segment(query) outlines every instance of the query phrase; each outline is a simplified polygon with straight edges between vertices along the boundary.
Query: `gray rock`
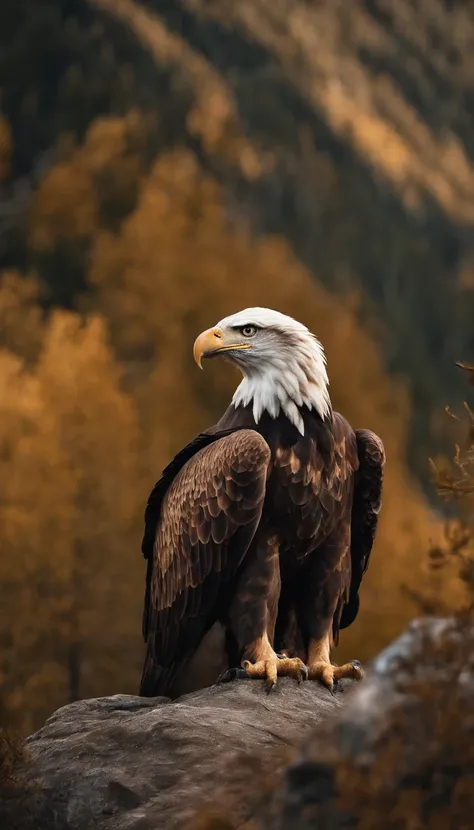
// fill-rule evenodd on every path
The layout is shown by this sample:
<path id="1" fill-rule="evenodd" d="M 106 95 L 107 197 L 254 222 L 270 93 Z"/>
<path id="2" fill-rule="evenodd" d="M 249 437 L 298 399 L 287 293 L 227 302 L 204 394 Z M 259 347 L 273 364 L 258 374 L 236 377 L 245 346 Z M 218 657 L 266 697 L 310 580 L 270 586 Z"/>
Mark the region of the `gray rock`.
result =
<path id="1" fill-rule="evenodd" d="M 172 702 L 165 698 L 148 699 L 122 695 L 78 702 L 59 709 L 27 743 L 42 780 L 42 790 L 49 808 L 56 817 L 57 826 L 80 830 L 156 830 L 186 826 L 197 810 L 222 805 L 237 825 L 259 809 L 262 798 L 262 780 L 266 777 L 274 785 L 276 773 L 287 764 L 292 749 L 342 704 L 344 693 L 335 697 L 314 682 L 298 684 L 288 679 L 281 679 L 273 692 L 267 695 L 260 681 L 242 681 L 201 690 Z"/>
<path id="2" fill-rule="evenodd" d="M 253 827 L 263 830 L 304 830 L 353 826 L 353 818 L 338 811 L 335 770 L 342 759 L 351 759 L 370 775 L 397 709 L 407 714 L 404 742 L 409 751 L 399 767 L 400 778 L 392 780 L 395 791 L 407 776 L 413 782 L 419 774 L 415 748 L 426 744 L 433 722 L 424 702 L 411 693 L 411 682 L 418 676 L 438 689 L 447 663 L 430 657 L 430 645 L 448 636 L 448 654 L 459 641 L 459 631 L 447 621 L 425 620 L 412 623 L 402 635 L 373 661 L 362 684 L 344 683 L 343 691 L 334 696 L 315 682 L 298 685 L 290 679 L 280 679 L 276 689 L 267 695 L 261 681 L 241 681 L 203 689 L 171 701 L 166 698 L 148 699 L 122 695 L 78 702 L 61 708 L 26 742 L 41 782 L 42 813 L 37 812 L 36 830 L 155 830 L 196 827 L 195 818 L 213 810 L 230 821 L 228 827 L 239 827 L 251 818 Z M 467 712 L 472 710 L 472 687 L 458 674 L 458 682 Z"/>
<path id="3" fill-rule="evenodd" d="M 388 805 L 399 803 L 403 793 L 421 794 L 419 803 L 407 823 L 395 826 L 428 826 L 428 816 L 454 802 L 456 788 L 461 782 L 474 795 L 471 746 L 474 736 L 474 718 L 473 673 L 468 664 L 473 645 L 471 629 L 449 619 L 423 618 L 412 622 L 400 636 L 373 661 L 364 681 L 348 698 L 336 716 L 322 723 L 315 734 L 303 742 L 297 759 L 289 765 L 279 792 L 275 794 L 277 819 L 272 826 L 280 830 L 336 830 L 356 826 L 362 816 L 345 812 L 344 801 L 339 799 L 337 772 L 344 766 L 360 773 L 367 783 L 384 769 L 384 799 Z M 380 809 L 380 804 L 368 785 L 366 794 L 360 800 L 360 809 Z M 450 827 L 466 826 L 461 818 L 454 818 Z M 465 810 L 471 818 L 474 802 L 472 798 Z"/>

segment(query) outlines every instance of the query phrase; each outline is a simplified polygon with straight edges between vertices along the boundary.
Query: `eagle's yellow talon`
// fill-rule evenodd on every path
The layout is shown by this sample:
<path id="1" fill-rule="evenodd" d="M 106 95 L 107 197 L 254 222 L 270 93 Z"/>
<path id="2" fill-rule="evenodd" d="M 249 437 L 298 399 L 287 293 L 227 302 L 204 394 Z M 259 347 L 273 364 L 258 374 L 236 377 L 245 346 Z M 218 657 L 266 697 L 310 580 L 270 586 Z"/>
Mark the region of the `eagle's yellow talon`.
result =
<path id="1" fill-rule="evenodd" d="M 307 679 L 308 674 L 308 670 L 304 663 L 298 658 L 290 658 L 274 655 L 273 657 L 253 663 L 247 660 L 242 661 L 242 667 L 250 677 L 265 680 L 265 685 L 269 691 L 276 686 L 278 677 L 290 677 L 297 680 L 298 685 L 302 679 Z"/>
<path id="2" fill-rule="evenodd" d="M 319 680 L 333 695 L 339 681 L 345 678 L 352 679 L 357 682 L 363 678 L 363 671 L 359 661 L 353 661 L 342 666 L 337 666 L 324 662 L 318 662 L 308 667 L 308 676 L 310 680 Z"/>

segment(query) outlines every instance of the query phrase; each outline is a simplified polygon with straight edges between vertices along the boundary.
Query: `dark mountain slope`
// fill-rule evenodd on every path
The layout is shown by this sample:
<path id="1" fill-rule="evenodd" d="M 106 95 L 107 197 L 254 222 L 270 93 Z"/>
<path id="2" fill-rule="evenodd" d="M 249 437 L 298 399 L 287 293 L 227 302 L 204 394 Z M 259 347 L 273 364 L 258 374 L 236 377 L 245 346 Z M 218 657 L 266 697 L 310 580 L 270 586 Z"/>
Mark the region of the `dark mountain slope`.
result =
<path id="1" fill-rule="evenodd" d="M 6 0 L 0 12 L 0 83 L 3 111 L 13 133 L 11 176 L 3 182 L 1 265 L 39 272 L 50 288 L 49 302 L 75 305 L 78 293 L 88 290 L 88 238 L 60 243 L 46 257 L 37 253 L 27 232 L 28 192 L 73 141 L 81 141 L 88 126 L 99 116 L 138 111 L 143 119 L 138 177 L 164 148 L 186 145 L 194 151 L 201 165 L 225 186 L 230 217 L 250 222 L 256 234 L 282 233 L 314 276 L 334 291 L 362 293 L 361 314 L 369 326 L 375 317 L 389 370 L 409 375 L 415 409 L 410 454 L 418 472 L 425 472 L 427 423 L 436 409 L 461 395 L 453 362 L 472 353 L 474 223 L 474 94 L 472 90 L 474 19 L 468 5 L 425 0 L 413 6 L 408 0 L 306 3 L 301 0 L 214 2 L 199 0 L 117 0 L 51 0 L 45 3 Z M 103 225 L 119 222 L 134 208 L 136 187 L 132 187 L 100 216 Z M 439 424 L 432 420 L 432 439 L 438 438 Z"/>

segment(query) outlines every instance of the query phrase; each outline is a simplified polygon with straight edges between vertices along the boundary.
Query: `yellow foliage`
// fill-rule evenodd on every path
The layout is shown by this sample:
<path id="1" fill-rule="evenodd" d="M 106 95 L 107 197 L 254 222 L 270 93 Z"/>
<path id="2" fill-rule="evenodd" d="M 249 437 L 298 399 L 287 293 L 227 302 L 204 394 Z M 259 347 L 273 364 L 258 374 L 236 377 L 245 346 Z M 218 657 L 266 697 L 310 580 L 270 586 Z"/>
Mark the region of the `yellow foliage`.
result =
<path id="1" fill-rule="evenodd" d="M 142 583 L 133 531 L 140 499 L 136 451 L 137 429 L 133 404 L 119 388 L 119 372 L 107 343 L 104 322 L 97 317 L 83 325 L 77 315 L 58 312 L 51 317 L 35 373 L 26 372 L 19 359 L 4 351 L 1 357 L 0 439 L 1 443 L 0 484 L 3 499 L 0 508 L 0 578 L 5 598 L 0 609 L 1 667 L 4 680 L 2 699 L 7 708 L 28 730 L 72 696 L 83 696 L 116 690 L 115 683 L 133 692 L 135 675 L 139 668 L 139 607 L 136 601 Z"/>
<path id="2" fill-rule="evenodd" d="M 39 304 L 40 296 L 40 290 L 37 280 L 33 277 L 24 277 L 19 272 L 7 271 L 2 274 L 0 286 L 0 347 L 8 349 L 19 355 L 29 362 L 36 358 L 40 347 L 43 334 L 43 312 Z"/>
<path id="3" fill-rule="evenodd" d="M 41 250 L 53 247 L 56 236 L 62 237 L 85 236 L 92 231 L 97 222 L 97 207 L 92 180 L 74 163 L 63 162 L 52 169 L 45 177 L 38 192 L 32 213 L 34 227 L 31 242 L 34 247 Z M 74 204 L 74 211 L 68 209 L 70 203 Z M 55 236 L 52 235 L 51 228 L 53 226 Z"/>
<path id="4" fill-rule="evenodd" d="M 31 246 L 38 251 L 49 251 L 60 239 L 84 239 L 92 235 L 99 225 L 101 212 L 108 208 L 109 212 L 128 208 L 134 201 L 137 182 L 143 162 L 141 151 L 147 125 L 147 121 L 131 111 L 125 118 L 103 117 L 91 123 L 86 135 L 84 145 L 71 152 L 45 175 L 32 202 L 29 225 Z M 58 153 L 66 141 L 59 141 Z"/>

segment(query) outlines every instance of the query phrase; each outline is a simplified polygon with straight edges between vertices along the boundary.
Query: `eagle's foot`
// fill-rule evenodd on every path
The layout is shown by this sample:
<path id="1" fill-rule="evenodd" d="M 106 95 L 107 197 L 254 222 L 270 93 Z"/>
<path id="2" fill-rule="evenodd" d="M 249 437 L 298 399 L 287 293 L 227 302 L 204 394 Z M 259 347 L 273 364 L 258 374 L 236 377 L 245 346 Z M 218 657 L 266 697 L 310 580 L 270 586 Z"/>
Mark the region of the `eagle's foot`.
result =
<path id="1" fill-rule="evenodd" d="M 283 655 L 274 654 L 271 658 L 252 663 L 246 659 L 242 664 L 244 670 L 249 678 L 264 679 L 268 692 L 276 686 L 278 676 L 283 677 L 291 677 L 297 680 L 298 684 L 302 681 L 308 679 L 308 670 L 305 664 L 298 658 L 289 658 Z"/>
<path id="2" fill-rule="evenodd" d="M 363 671 L 359 661 L 355 660 L 340 666 L 336 666 L 328 662 L 320 661 L 308 667 L 308 678 L 311 680 L 319 680 L 333 695 L 338 689 L 340 679 L 349 678 L 359 682 L 363 677 Z"/>

